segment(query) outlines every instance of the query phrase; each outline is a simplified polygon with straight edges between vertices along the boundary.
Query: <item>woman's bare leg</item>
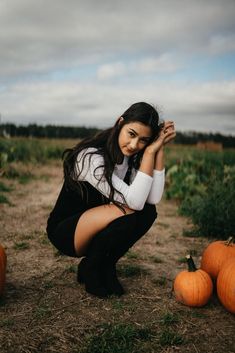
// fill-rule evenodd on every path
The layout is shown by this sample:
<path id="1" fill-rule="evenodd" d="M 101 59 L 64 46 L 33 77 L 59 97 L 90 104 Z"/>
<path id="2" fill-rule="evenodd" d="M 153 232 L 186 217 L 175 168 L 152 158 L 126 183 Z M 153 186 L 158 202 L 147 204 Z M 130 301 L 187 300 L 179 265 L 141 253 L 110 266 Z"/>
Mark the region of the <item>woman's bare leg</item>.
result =
<path id="1" fill-rule="evenodd" d="M 92 208 L 84 212 L 80 218 L 77 224 L 75 232 L 74 243 L 75 249 L 78 256 L 83 256 L 90 241 L 92 240 L 93 236 L 99 232 L 106 227 L 109 223 L 118 218 L 125 215 L 118 207 L 113 204 L 107 205 L 101 205 L 97 207 Z M 125 208 L 126 214 L 134 213 L 134 211 L 126 207 Z"/>

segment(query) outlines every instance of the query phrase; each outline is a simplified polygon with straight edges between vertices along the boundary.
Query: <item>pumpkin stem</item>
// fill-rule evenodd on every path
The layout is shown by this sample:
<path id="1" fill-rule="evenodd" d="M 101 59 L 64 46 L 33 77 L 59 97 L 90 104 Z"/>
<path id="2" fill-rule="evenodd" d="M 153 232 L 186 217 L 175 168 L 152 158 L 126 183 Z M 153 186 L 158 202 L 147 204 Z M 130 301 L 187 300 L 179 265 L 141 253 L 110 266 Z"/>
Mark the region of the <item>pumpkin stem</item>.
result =
<path id="1" fill-rule="evenodd" d="M 230 237 L 225 241 L 225 245 L 228 246 L 233 242 L 233 237 L 232 236 Z"/>
<path id="2" fill-rule="evenodd" d="M 191 272 L 195 272 L 197 269 L 193 260 L 192 256 L 190 255 L 186 255 L 187 262 L 188 266 L 188 271 Z"/>

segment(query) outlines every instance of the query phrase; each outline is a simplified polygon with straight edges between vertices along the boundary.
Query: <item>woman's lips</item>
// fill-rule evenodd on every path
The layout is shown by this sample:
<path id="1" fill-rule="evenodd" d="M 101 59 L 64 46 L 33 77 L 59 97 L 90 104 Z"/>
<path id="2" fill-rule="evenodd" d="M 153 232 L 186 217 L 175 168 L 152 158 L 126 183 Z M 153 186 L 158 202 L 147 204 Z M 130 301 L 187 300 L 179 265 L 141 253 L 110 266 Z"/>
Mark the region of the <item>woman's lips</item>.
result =
<path id="1" fill-rule="evenodd" d="M 134 153 L 136 151 L 130 150 L 127 148 L 128 153 Z"/>

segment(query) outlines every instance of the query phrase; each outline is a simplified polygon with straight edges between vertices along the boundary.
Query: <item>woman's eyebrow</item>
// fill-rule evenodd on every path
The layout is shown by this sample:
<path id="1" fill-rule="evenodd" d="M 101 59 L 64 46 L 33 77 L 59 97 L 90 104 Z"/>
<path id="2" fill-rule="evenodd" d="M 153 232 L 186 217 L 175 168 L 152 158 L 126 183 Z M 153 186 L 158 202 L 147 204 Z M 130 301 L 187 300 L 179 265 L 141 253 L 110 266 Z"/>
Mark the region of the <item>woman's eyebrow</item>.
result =
<path id="1" fill-rule="evenodd" d="M 138 135 L 136 131 L 134 129 L 130 128 L 128 129 L 134 133 L 134 134 Z"/>
<path id="2" fill-rule="evenodd" d="M 140 138 L 148 140 L 152 137 L 149 136 L 144 136 Z M 139 135 L 138 134 L 134 129 L 130 128 L 129 127 L 130 131 L 132 131 L 135 135 Z"/>

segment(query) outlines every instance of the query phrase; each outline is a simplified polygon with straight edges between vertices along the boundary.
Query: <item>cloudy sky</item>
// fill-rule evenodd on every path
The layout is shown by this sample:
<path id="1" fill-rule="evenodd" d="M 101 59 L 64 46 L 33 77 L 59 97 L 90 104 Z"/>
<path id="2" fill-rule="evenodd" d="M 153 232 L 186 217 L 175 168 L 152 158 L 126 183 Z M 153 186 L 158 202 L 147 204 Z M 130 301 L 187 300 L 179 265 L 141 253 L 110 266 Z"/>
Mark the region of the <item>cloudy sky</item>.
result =
<path id="1" fill-rule="evenodd" d="M 179 131 L 195 130 L 235 135 L 235 0 L 58 0 L 0 0 L 0 105 L 1 123 L 12 122 L 19 124 L 26 124 L 30 123 L 96 126 L 101 128 L 111 126 L 122 113 L 133 103 L 139 101 L 146 101 L 156 106 L 164 119 L 174 120 Z"/>

